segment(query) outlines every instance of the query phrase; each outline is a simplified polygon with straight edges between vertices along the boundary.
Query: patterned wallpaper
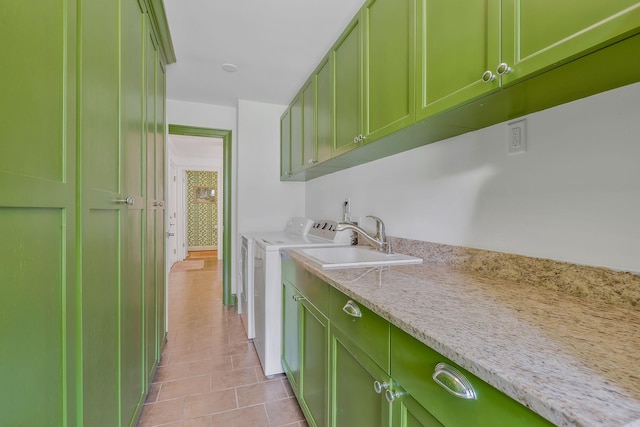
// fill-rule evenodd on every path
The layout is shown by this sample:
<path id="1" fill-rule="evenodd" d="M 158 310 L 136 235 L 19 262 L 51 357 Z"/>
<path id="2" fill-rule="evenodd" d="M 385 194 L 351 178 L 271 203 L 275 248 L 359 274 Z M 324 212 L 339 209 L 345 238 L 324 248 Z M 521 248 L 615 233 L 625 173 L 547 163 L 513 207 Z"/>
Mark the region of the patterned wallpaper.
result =
<path id="1" fill-rule="evenodd" d="M 193 247 L 212 246 L 217 248 L 218 242 L 218 201 L 219 197 L 218 186 L 218 172 L 186 171 L 187 177 L 187 204 L 188 208 L 187 231 L 187 243 L 188 247 Z M 196 188 L 210 188 L 215 189 L 215 196 L 212 202 L 206 198 L 196 200 Z"/>

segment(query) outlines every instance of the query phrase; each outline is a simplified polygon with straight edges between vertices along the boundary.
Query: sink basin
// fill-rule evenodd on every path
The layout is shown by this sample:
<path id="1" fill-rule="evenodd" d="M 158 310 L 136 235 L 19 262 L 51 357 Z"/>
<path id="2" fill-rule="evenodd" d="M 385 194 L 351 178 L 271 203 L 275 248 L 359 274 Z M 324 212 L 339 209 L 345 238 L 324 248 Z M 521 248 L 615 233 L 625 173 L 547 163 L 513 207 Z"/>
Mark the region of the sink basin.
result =
<path id="1" fill-rule="evenodd" d="M 398 253 L 388 254 L 370 248 L 354 246 L 346 247 L 332 247 L 301 249 L 301 253 L 319 263 L 323 269 L 328 269 L 354 267 L 378 266 L 393 265 L 418 264 L 423 263 L 423 259 Z"/>

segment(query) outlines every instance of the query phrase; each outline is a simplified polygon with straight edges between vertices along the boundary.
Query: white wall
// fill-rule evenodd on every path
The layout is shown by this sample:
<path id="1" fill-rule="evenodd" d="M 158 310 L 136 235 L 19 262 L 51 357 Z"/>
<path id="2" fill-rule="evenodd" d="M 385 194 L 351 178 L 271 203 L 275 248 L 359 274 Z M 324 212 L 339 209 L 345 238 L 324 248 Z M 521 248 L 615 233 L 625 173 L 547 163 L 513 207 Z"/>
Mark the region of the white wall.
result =
<path id="1" fill-rule="evenodd" d="M 238 106 L 238 199 L 238 228 L 240 232 L 281 231 L 285 226 L 287 221 L 294 216 L 304 216 L 305 184 L 296 182 L 283 182 L 279 181 L 280 159 L 280 117 L 287 106 L 240 100 Z"/>
<path id="2" fill-rule="evenodd" d="M 448 244 L 480 248 L 640 272 L 640 120 L 640 83 L 526 116 L 528 147 L 526 154 L 506 155 L 507 123 L 500 124 L 316 179 L 306 183 L 306 215 L 312 218 L 340 218 L 344 197 L 351 197 L 352 217 L 374 214 L 384 219 L 389 235 Z"/>

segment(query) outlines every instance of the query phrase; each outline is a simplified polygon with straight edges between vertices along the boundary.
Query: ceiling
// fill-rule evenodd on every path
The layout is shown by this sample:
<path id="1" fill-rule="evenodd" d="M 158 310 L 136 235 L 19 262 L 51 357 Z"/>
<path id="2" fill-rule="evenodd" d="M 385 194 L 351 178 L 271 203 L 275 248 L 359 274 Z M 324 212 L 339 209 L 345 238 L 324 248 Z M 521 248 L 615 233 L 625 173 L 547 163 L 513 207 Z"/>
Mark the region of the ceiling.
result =
<path id="1" fill-rule="evenodd" d="M 288 104 L 361 6 L 365 0 L 164 0 L 166 12 L 177 61 L 167 66 L 167 95 L 169 99 L 235 107 L 239 99 L 278 104 Z M 231 74 L 221 68 L 224 63 L 232 63 L 239 69 Z"/>

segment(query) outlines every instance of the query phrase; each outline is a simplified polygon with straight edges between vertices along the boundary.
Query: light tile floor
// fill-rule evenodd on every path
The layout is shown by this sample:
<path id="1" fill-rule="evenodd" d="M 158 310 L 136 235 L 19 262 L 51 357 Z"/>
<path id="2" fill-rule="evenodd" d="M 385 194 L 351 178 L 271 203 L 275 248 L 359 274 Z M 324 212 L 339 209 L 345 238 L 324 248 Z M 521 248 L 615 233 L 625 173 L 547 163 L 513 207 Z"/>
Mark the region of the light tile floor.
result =
<path id="1" fill-rule="evenodd" d="M 164 426 L 169 427 L 274 427 L 278 426 L 297 427 L 308 427 L 285 376 L 279 375 L 273 378 L 265 378 L 252 342 L 248 341 L 239 315 L 234 307 L 227 307 L 222 304 L 222 264 L 214 258 L 202 258 L 195 254 L 186 261 L 175 264 L 169 275 L 168 300 L 169 331 L 166 345 L 139 422 L 138 427 Z"/>

